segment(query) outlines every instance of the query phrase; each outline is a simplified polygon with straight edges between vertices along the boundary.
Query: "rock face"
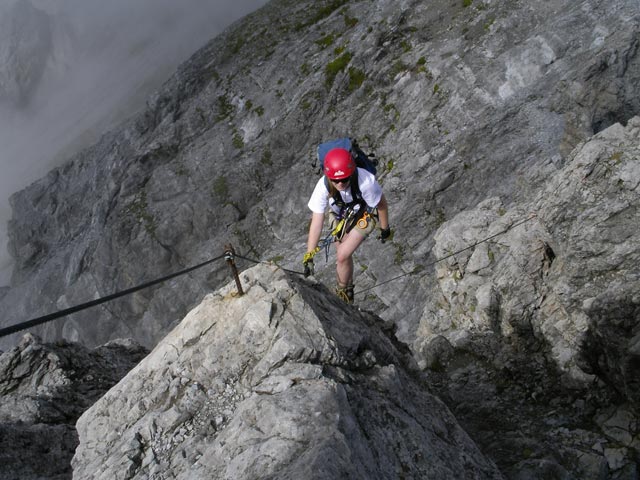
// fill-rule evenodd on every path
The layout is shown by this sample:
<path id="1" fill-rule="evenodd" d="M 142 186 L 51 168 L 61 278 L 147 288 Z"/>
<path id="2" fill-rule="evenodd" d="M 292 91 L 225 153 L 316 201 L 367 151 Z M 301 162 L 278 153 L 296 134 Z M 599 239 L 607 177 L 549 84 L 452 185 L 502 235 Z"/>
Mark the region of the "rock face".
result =
<path id="1" fill-rule="evenodd" d="M 425 316 L 423 338 L 429 339 L 430 334 L 446 332 L 453 343 L 470 331 L 484 331 L 506 336 L 531 336 L 549 345 L 553 360 L 569 377 L 580 379 L 597 372 L 614 383 L 634 404 L 640 400 L 640 392 L 635 380 L 639 376 L 636 343 L 640 282 L 637 266 L 640 261 L 640 213 L 638 209 L 640 177 L 640 117 L 634 117 L 625 128 L 618 124 L 602 132 L 575 150 L 569 157 L 565 166 L 531 202 L 506 208 L 499 198 L 490 199 L 446 222 L 435 234 L 434 255 L 439 258 L 490 237 L 494 238 L 459 253 L 437 264 L 436 273 L 444 302 L 438 310 Z M 611 368 L 614 362 L 621 368 Z"/>
<path id="2" fill-rule="evenodd" d="M 512 453 L 491 456 L 510 473 L 545 471 L 557 478 L 572 474 L 580 478 L 637 478 L 638 433 L 636 413 L 639 403 L 640 353 L 637 348 L 640 319 L 640 278 L 638 274 L 640 231 L 640 191 L 640 117 L 634 117 L 625 128 L 614 124 L 574 150 L 565 166 L 531 202 L 506 208 L 498 198 L 490 199 L 446 222 L 435 235 L 434 256 L 442 258 L 467 246 L 478 244 L 437 264 L 438 286 L 431 292 L 437 300 L 424 314 L 419 339 L 422 365 L 441 372 L 439 388 L 463 423 L 480 443 L 495 452 L 515 445 L 531 453 L 526 461 L 517 460 Z M 463 398 L 486 399 L 489 391 L 492 399 L 469 403 Z M 516 431 L 529 431 L 526 439 L 519 440 Z M 608 422 L 618 423 L 615 430 L 607 426 Z M 607 472 L 611 476 L 599 477 L 597 472 Z"/>
<path id="3" fill-rule="evenodd" d="M 115 341 L 93 350 L 65 341 L 54 344 L 44 344 L 36 337 L 27 334 L 18 346 L 0 356 L 0 462 L 1 466 L 0 479 L 65 479 L 71 477 L 71 459 L 78 444 L 75 422 L 82 413 L 116 383 L 149 352 L 132 341 Z"/>
<path id="4" fill-rule="evenodd" d="M 0 302 L 3 323 L 14 323 L 124 288 L 221 253 L 228 240 L 244 253 L 263 259 L 284 257 L 285 264 L 296 265 L 304 248 L 307 200 L 318 174 L 310 165 L 318 141 L 349 132 L 381 157 L 381 179 L 390 202 L 396 241 L 381 249 L 363 248 L 361 287 L 371 287 L 380 279 L 407 272 L 423 263 L 433 246 L 433 234 L 445 220 L 496 195 L 506 204 L 535 197 L 564 163 L 575 145 L 619 120 L 623 125 L 640 109 L 634 87 L 640 80 L 638 49 L 639 14 L 636 0 L 618 0 L 613 3 L 553 1 L 500 4 L 442 2 L 428 7 L 421 2 L 294 2 L 277 0 L 238 23 L 197 52 L 148 102 L 144 111 L 40 181 L 14 196 L 10 248 L 16 262 L 11 289 Z M 80 314 L 42 329 L 43 338 L 65 337 L 96 345 L 117 337 L 134 337 L 150 347 L 209 291 L 223 283 L 222 268 L 143 293 L 90 315 Z M 394 318 L 404 341 L 413 341 L 427 300 L 416 283 L 407 278 L 373 291 L 386 318 Z M 332 281 L 332 269 L 321 272 L 321 278 Z"/>
<path id="5" fill-rule="evenodd" d="M 29 0 L 18 0 L 8 8 L 0 10 L 0 101 L 16 105 L 25 104 L 33 94 L 45 70 L 47 60 L 52 51 L 52 29 L 49 17 L 43 12 L 33 7 Z"/>
<path id="6" fill-rule="evenodd" d="M 478 450 L 443 404 L 427 391 L 406 350 L 384 331 L 384 324 L 374 316 L 346 306 L 321 285 L 288 276 L 274 267 L 256 266 L 242 275 L 246 295 L 234 297 L 235 283 L 207 297 L 139 365 L 82 416 L 77 425 L 81 443 L 73 460 L 74 478 L 118 478 L 321 479 L 354 478 L 370 479 L 421 478 L 503 478 L 496 468 Z"/>
<path id="7" fill-rule="evenodd" d="M 145 110 L 12 199 L 11 249 L 16 261 L 11 288 L 0 293 L 0 317 L 5 325 L 96 298 L 221 254 L 227 242 L 248 259 L 276 259 L 285 267 L 300 268 L 309 216 L 305 205 L 318 176 L 311 160 L 319 141 L 350 133 L 381 158 L 379 177 L 390 203 L 393 242 L 366 241 L 356 256 L 356 303 L 392 323 L 425 375 L 427 384 L 444 400 L 479 447 L 509 479 L 550 478 L 634 479 L 638 477 L 639 192 L 640 10 L 637 0 L 596 1 L 536 0 L 526 2 L 304 1 L 275 0 L 196 52 L 148 102 Z M 377 323 L 364 313 L 349 321 L 331 301 L 318 305 L 306 284 L 274 277 L 242 300 L 211 295 L 128 377 L 79 422 L 82 443 L 75 460 L 78 478 L 124 472 L 131 476 L 167 471 L 179 477 L 189 470 L 250 477 L 252 467 L 293 476 L 302 465 L 288 460 L 298 450 L 319 473 L 351 472 L 352 465 L 372 465 L 373 474 L 397 476 L 404 468 L 441 473 L 439 465 L 464 465 L 434 439 L 442 424 L 425 417 L 437 402 L 394 359 L 400 355 L 383 337 L 365 332 Z M 45 339 L 64 337 L 95 346 L 115 337 L 132 337 L 152 347 L 210 292 L 229 280 L 223 262 L 188 276 L 39 328 Z M 238 303 L 249 312 L 250 295 L 278 296 L 292 303 L 273 300 L 262 306 L 270 315 L 239 315 L 242 331 L 227 327 L 249 343 L 263 339 L 251 352 L 223 350 L 219 338 L 197 328 L 219 332 L 220 316 L 208 310 Z M 470 469 L 478 476 L 495 474 L 482 457 L 469 452 Z M 334 283 L 333 260 L 316 263 L 317 281 Z M 382 394 L 404 385 L 403 414 Z M 437 465 L 418 455 L 420 442 L 431 446 Z M 355 447 L 349 464 L 336 445 L 366 445 L 367 449 Z M 101 415 L 115 408 L 124 412 L 121 424 Z M 363 415 L 358 402 L 376 405 L 378 415 Z M 310 321 L 313 331 L 292 322 L 291 312 Z M 452 443 L 467 445 L 457 427 L 451 427 Z M 384 434 L 396 449 L 374 450 Z M 291 414 L 306 419 L 295 429 Z M 372 435 L 359 437 L 358 422 Z M 326 402 L 310 401 L 323 391 Z M 368 337 L 364 350 L 352 347 Z M 233 342 L 227 331 L 216 334 Z"/>
<path id="8" fill-rule="evenodd" d="M 125 0 L 113 0 L 109 2 L 74 0 L 2 0 L 0 6 L 0 167 L 3 173 L 0 177 L 0 286 L 8 285 L 12 261 L 7 250 L 7 223 L 11 216 L 8 196 L 46 175 L 49 170 L 64 163 L 72 154 L 96 143 L 105 132 L 143 108 L 146 100 L 175 70 L 177 66 L 234 20 L 264 4 L 267 0 L 219 0 L 215 2 L 204 0 L 184 0 L 178 3 L 168 0 L 143 0 L 133 4 Z"/>

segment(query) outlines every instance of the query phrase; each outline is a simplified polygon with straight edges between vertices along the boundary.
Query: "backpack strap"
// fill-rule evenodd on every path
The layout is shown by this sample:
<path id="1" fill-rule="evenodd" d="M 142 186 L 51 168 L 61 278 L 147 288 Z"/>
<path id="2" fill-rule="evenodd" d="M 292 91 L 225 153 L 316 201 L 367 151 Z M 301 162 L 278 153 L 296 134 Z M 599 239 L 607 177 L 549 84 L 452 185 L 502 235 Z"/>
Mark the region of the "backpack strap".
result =
<path id="1" fill-rule="evenodd" d="M 335 205 L 339 207 L 342 214 L 346 208 L 357 204 L 361 204 L 361 207 L 365 205 L 365 203 L 360 190 L 357 171 L 357 167 L 352 175 L 350 185 L 353 201 L 347 204 L 341 197 L 340 192 L 336 191 L 332 197 Z M 331 191 L 329 181 L 325 175 L 324 179 L 324 183 L 328 193 Z M 363 207 L 360 209 L 364 211 Z"/>

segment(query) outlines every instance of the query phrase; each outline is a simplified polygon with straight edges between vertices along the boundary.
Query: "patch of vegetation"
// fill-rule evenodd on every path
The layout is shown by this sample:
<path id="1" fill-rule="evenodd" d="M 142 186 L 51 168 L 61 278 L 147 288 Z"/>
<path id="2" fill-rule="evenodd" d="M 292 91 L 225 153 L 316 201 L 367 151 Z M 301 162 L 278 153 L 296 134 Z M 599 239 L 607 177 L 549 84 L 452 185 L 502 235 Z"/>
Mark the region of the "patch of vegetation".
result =
<path id="1" fill-rule="evenodd" d="M 239 132 L 235 131 L 232 138 L 232 144 L 236 149 L 240 150 L 244 148 L 244 142 L 242 136 Z"/>
<path id="2" fill-rule="evenodd" d="M 436 227 L 440 227 L 442 225 L 446 222 L 446 217 L 445 213 L 443 209 L 439 209 L 436 213 L 436 219 L 435 217 Z"/>
<path id="3" fill-rule="evenodd" d="M 392 113 L 395 121 L 399 120 L 400 116 L 400 114 L 395 104 L 391 103 L 389 104 L 385 104 L 383 107 L 383 111 L 387 114 Z"/>
<path id="4" fill-rule="evenodd" d="M 272 155 L 271 150 L 267 149 L 265 150 L 264 150 L 260 160 L 262 164 L 269 166 L 273 165 L 272 159 Z"/>
<path id="5" fill-rule="evenodd" d="M 221 121 L 231 116 L 234 110 L 233 104 L 230 101 L 226 95 L 218 96 L 217 101 L 218 114 L 216 118 L 217 121 Z"/>
<path id="6" fill-rule="evenodd" d="M 262 116 L 264 113 L 264 107 L 260 106 L 258 106 L 254 109 L 255 112 L 258 116 Z"/>
<path id="7" fill-rule="evenodd" d="M 485 31 L 489 31 L 494 23 L 495 22 L 495 18 L 492 17 L 488 19 L 488 20 L 484 25 L 484 29 Z"/>
<path id="8" fill-rule="evenodd" d="M 427 79 L 431 80 L 433 77 L 432 73 L 431 73 L 427 67 L 427 63 L 426 59 L 424 56 L 420 57 L 416 63 L 416 67 L 415 68 L 417 73 L 424 73 L 427 78 Z"/>
<path id="9" fill-rule="evenodd" d="M 409 68 L 403 61 L 399 60 L 397 60 L 393 65 L 390 70 L 389 74 L 392 79 L 396 77 L 399 74 L 408 70 Z"/>
<path id="10" fill-rule="evenodd" d="M 495 255 L 493 251 L 489 248 L 488 248 L 487 252 L 488 258 L 491 264 L 492 263 L 495 261 Z"/>
<path id="11" fill-rule="evenodd" d="M 354 17 L 350 17 L 347 13 L 344 13 L 344 17 L 345 25 L 347 28 L 351 28 L 358 24 L 358 19 Z"/>
<path id="12" fill-rule="evenodd" d="M 349 84 L 348 88 L 350 92 L 357 90 L 361 86 L 364 81 L 366 77 L 365 73 L 361 70 L 354 67 L 350 67 L 348 73 L 349 71 Z"/>
<path id="13" fill-rule="evenodd" d="M 126 213 L 132 215 L 136 218 L 137 222 L 142 224 L 149 235 L 155 236 L 156 228 L 155 218 L 148 210 L 148 204 L 145 190 L 141 192 L 126 209 Z"/>
<path id="14" fill-rule="evenodd" d="M 331 33 L 324 36 L 320 39 L 314 42 L 322 48 L 327 48 L 333 44 L 335 40 L 335 37 L 333 33 Z"/>
<path id="15" fill-rule="evenodd" d="M 212 78 L 218 83 L 220 82 L 221 78 L 218 72 L 214 70 L 212 72 Z"/>
<path id="16" fill-rule="evenodd" d="M 422 264 L 416 264 L 412 270 L 411 272 L 412 274 L 416 274 L 421 272 L 426 269 L 425 268 Z"/>
<path id="17" fill-rule="evenodd" d="M 410 43 L 406 40 L 402 40 L 400 44 L 404 52 L 406 53 L 410 51 L 411 51 L 412 47 Z"/>
<path id="18" fill-rule="evenodd" d="M 300 68 L 300 71 L 303 76 L 307 76 L 311 73 L 311 69 L 308 63 L 307 64 L 306 62 L 302 64 Z"/>
<path id="19" fill-rule="evenodd" d="M 214 181 L 212 187 L 212 191 L 214 195 L 220 198 L 226 198 L 228 194 L 229 190 L 227 182 L 225 176 L 219 176 Z"/>
<path id="20" fill-rule="evenodd" d="M 328 2 L 322 6 L 309 17 L 306 21 L 297 23 L 294 28 L 295 31 L 299 31 L 304 29 L 309 26 L 313 25 L 332 14 L 336 10 L 348 3 L 348 0 L 333 0 Z"/>
<path id="21" fill-rule="evenodd" d="M 472 4 L 473 0 L 463 0 L 462 4 L 464 8 L 470 7 Z"/>
<path id="22" fill-rule="evenodd" d="M 393 159 L 389 159 L 386 163 L 385 165 L 386 171 L 391 172 L 393 169 L 395 165 L 395 161 Z"/>
<path id="23" fill-rule="evenodd" d="M 622 159 L 623 152 L 618 151 L 618 152 L 613 153 L 609 158 L 609 160 L 613 161 L 614 163 L 619 164 L 621 161 L 621 157 Z"/>
<path id="24" fill-rule="evenodd" d="M 434 84 L 433 89 L 433 93 L 436 94 L 437 94 L 440 89 L 440 88 L 439 84 L 435 83 L 437 84 Z"/>
<path id="25" fill-rule="evenodd" d="M 244 45 L 246 40 L 243 36 L 239 36 L 232 44 L 230 49 L 231 53 L 236 54 L 241 50 Z"/>
<path id="26" fill-rule="evenodd" d="M 328 88 L 332 85 L 338 73 L 345 69 L 351 60 L 352 56 L 351 52 L 346 52 L 332 61 L 326 66 L 325 71 L 325 84 Z"/>

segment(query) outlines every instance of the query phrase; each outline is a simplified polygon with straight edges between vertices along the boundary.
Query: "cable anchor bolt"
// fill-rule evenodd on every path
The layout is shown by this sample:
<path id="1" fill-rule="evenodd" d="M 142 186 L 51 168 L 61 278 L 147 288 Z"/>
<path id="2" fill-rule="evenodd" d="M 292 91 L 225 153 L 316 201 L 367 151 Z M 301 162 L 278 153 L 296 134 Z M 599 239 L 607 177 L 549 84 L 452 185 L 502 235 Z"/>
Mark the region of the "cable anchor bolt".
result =
<path id="1" fill-rule="evenodd" d="M 235 250 L 231 244 L 227 244 L 224 248 L 225 248 L 224 257 L 232 272 L 237 288 L 238 292 L 238 296 L 242 296 L 244 294 L 235 262 Z"/>

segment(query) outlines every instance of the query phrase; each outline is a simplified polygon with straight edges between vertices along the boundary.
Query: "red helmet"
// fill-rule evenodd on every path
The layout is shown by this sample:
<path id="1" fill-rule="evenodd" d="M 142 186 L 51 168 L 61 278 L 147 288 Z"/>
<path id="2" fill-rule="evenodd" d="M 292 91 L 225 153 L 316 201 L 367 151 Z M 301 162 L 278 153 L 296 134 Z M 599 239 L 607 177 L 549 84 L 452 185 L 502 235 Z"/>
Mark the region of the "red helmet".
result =
<path id="1" fill-rule="evenodd" d="M 335 180 L 348 178 L 354 173 L 356 166 L 354 161 L 349 151 L 343 148 L 333 148 L 325 155 L 324 164 L 324 174 L 330 179 Z"/>

